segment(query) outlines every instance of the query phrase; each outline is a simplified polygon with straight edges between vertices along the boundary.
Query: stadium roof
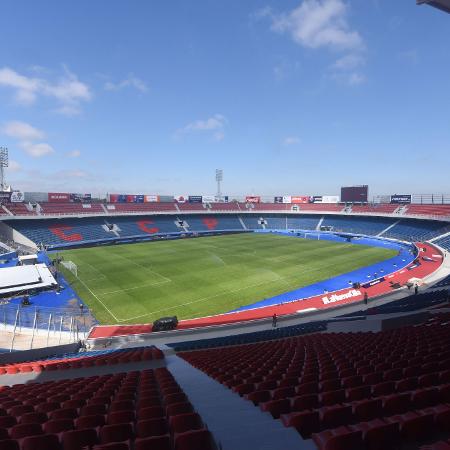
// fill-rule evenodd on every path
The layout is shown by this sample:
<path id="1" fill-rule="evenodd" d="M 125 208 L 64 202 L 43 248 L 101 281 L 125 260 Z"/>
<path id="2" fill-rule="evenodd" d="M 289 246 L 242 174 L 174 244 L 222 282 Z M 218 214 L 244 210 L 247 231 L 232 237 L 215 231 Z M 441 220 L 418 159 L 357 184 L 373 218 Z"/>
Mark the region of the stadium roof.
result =
<path id="1" fill-rule="evenodd" d="M 417 4 L 419 5 L 424 4 L 429 4 L 429 5 L 440 9 L 448 13 L 450 13 L 450 0 L 417 0 Z"/>

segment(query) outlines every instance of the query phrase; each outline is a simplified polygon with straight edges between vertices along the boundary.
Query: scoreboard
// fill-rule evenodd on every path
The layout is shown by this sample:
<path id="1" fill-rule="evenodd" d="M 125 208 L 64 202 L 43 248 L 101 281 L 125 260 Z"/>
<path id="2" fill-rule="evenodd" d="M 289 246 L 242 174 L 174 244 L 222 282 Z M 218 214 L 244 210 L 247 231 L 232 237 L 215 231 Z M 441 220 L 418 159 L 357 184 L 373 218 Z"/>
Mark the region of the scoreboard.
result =
<path id="1" fill-rule="evenodd" d="M 368 203 L 368 185 L 362 185 L 360 186 L 341 187 L 341 202 L 356 203 Z"/>

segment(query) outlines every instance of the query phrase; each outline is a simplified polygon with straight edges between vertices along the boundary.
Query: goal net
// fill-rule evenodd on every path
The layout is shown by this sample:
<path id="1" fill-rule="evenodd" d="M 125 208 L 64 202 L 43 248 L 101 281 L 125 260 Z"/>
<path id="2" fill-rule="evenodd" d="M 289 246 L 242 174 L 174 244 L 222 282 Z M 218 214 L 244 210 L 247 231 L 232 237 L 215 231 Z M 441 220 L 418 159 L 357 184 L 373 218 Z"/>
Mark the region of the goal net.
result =
<path id="1" fill-rule="evenodd" d="M 61 261 L 61 263 L 64 267 L 75 275 L 76 278 L 77 276 L 77 265 L 71 261 Z"/>

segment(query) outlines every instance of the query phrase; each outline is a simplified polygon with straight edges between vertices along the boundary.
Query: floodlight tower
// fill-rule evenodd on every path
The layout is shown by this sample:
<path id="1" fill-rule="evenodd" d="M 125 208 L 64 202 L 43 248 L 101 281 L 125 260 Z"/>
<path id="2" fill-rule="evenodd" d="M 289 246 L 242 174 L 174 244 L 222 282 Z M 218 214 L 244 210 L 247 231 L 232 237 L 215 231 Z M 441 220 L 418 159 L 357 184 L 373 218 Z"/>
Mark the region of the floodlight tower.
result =
<path id="1" fill-rule="evenodd" d="M 221 188 L 221 183 L 223 180 L 223 170 L 221 169 L 216 169 L 216 173 L 217 191 L 217 196 L 219 201 L 220 201 L 222 197 Z"/>
<path id="2" fill-rule="evenodd" d="M 4 174 L 4 167 L 8 167 L 9 163 L 8 152 L 8 148 L 4 147 L 0 147 L 0 185 L 1 191 L 5 191 L 6 189 Z"/>

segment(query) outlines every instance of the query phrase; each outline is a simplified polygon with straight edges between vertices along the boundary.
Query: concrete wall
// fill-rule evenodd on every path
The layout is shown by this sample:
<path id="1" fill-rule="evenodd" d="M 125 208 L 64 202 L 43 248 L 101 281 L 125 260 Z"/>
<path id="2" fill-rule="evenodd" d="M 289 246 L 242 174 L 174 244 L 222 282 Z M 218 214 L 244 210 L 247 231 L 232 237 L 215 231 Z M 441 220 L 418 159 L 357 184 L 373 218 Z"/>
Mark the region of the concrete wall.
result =
<path id="1" fill-rule="evenodd" d="M 34 249 L 38 248 L 36 244 L 32 241 L 19 232 L 3 222 L 4 221 L 0 221 L 0 236 L 1 236 L 8 240 L 11 240 L 17 243 Z"/>
<path id="2" fill-rule="evenodd" d="M 328 323 L 327 332 L 337 333 L 340 332 L 379 332 L 416 324 L 421 323 L 429 317 L 430 313 L 426 312 L 415 313 L 407 314 L 408 313 L 396 314 L 395 316 L 389 315 L 379 315 L 359 320 L 334 322 Z"/>
<path id="3" fill-rule="evenodd" d="M 15 363 L 28 361 L 32 360 L 39 359 L 54 355 L 68 353 L 77 352 L 80 347 L 80 343 L 73 343 L 71 344 L 59 345 L 57 346 L 28 350 L 0 354 L 0 363 L 4 364 L 11 363 Z"/>

